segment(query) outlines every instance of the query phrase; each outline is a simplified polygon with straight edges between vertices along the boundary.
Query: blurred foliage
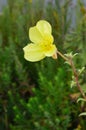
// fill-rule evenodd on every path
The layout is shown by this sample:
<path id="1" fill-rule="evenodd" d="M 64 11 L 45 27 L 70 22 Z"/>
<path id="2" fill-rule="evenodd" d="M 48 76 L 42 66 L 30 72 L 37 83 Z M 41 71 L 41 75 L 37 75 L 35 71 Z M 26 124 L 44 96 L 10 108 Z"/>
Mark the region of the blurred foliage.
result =
<path id="1" fill-rule="evenodd" d="M 38 63 L 31 63 L 24 60 L 22 48 L 29 42 L 28 34 L 28 30 L 30 26 L 34 26 L 38 20 L 43 19 L 48 20 L 51 24 L 53 28 L 53 33 L 55 40 L 56 45 L 59 50 L 64 53 L 72 51 L 80 53 L 75 60 L 76 67 L 81 67 L 86 65 L 85 54 L 86 56 L 86 10 L 83 4 L 79 1 L 78 5 L 79 11 L 75 11 L 77 12 L 78 19 L 75 24 L 75 28 L 71 28 L 72 21 L 70 13 L 69 15 L 69 10 L 71 6 L 71 0 L 65 0 L 65 4 L 61 5 L 59 0 L 51 1 L 45 4 L 45 0 L 44 1 L 40 0 L 8 0 L 8 4 L 0 15 L 0 115 L 0 130 L 86 130 L 86 122 L 85 117 L 78 117 L 79 113 L 85 111 L 86 107 L 76 103 L 77 93 L 77 88 L 72 89 L 70 88 L 71 76 L 72 75 L 70 67 L 64 63 L 63 59 L 58 56 L 58 60 L 56 61 L 50 58 L 46 58 Z M 82 78 L 81 82 L 82 86 L 86 86 L 85 82 L 86 80 L 86 70 L 81 78 Z"/>

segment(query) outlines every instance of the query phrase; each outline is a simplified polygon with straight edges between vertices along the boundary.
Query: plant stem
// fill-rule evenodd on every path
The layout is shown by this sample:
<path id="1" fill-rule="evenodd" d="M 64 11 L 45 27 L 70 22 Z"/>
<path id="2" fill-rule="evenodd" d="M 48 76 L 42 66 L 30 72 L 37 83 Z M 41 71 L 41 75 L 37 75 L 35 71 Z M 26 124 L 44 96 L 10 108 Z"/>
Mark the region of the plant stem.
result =
<path id="1" fill-rule="evenodd" d="M 62 53 L 57 50 L 57 52 L 64 60 L 68 61 L 68 58 L 63 55 Z"/>
<path id="2" fill-rule="evenodd" d="M 71 67 L 73 71 L 75 78 L 76 84 L 78 88 L 84 99 L 86 99 L 86 97 L 79 83 L 78 75 L 76 69 L 72 60 L 72 58 L 70 61 Z"/>
<path id="3" fill-rule="evenodd" d="M 65 57 L 62 53 L 57 50 L 57 54 L 58 54 L 65 60 L 69 62 L 73 72 L 75 79 L 75 80 L 77 87 L 84 99 L 86 99 L 86 97 L 79 83 L 78 75 L 75 67 L 73 61 L 71 57 L 69 58 Z"/>

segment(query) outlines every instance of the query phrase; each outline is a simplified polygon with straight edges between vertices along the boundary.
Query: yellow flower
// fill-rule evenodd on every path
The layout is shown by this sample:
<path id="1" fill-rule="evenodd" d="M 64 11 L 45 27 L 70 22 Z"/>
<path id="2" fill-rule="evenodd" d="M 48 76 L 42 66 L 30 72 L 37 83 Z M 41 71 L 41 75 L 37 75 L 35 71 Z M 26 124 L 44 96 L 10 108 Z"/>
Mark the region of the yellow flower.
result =
<path id="1" fill-rule="evenodd" d="M 54 59 L 57 58 L 56 52 L 57 50 L 56 46 L 53 44 L 54 39 L 52 35 L 52 30 L 51 26 L 48 22 L 44 20 L 41 20 L 37 22 L 36 26 L 30 28 L 29 30 L 29 34 L 30 40 L 33 42 L 29 44 L 23 48 L 24 52 L 24 58 L 29 61 L 34 62 L 39 61 L 46 57 L 47 55 L 47 57 L 51 57 L 51 55 Z"/>

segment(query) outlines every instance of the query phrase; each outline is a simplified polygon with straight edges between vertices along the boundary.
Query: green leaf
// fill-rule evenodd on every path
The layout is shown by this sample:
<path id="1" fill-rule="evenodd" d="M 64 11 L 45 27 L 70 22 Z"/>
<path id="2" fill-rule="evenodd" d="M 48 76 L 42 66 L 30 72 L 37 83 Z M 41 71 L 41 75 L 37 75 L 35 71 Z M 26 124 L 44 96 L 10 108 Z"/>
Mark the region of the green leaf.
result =
<path id="1" fill-rule="evenodd" d="M 86 116 L 86 112 L 82 112 L 84 113 L 79 114 L 79 116 Z"/>
<path id="2" fill-rule="evenodd" d="M 82 98 L 80 98 L 77 100 L 77 104 L 79 101 L 83 101 L 86 102 L 86 99 Z"/>

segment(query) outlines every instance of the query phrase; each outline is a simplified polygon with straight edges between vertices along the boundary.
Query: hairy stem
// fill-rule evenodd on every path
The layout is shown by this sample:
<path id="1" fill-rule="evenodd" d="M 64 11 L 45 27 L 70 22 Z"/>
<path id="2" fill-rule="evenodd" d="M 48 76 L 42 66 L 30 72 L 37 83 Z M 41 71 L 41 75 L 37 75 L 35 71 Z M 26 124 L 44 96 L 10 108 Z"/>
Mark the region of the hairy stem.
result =
<path id="1" fill-rule="evenodd" d="M 73 59 L 70 60 L 71 68 L 72 68 L 75 79 L 76 83 L 77 86 L 84 99 L 86 99 L 86 97 L 79 83 L 78 75 L 76 69 L 72 60 Z"/>
<path id="2" fill-rule="evenodd" d="M 64 56 L 61 52 L 57 50 L 57 54 L 58 54 L 66 61 L 68 61 L 68 58 Z"/>
<path id="3" fill-rule="evenodd" d="M 79 83 L 78 73 L 77 72 L 73 62 L 72 58 L 68 58 L 63 55 L 62 53 L 57 50 L 57 54 L 58 54 L 65 60 L 69 62 L 73 72 L 75 79 L 75 80 L 77 87 L 84 99 L 86 99 L 86 97 Z"/>

